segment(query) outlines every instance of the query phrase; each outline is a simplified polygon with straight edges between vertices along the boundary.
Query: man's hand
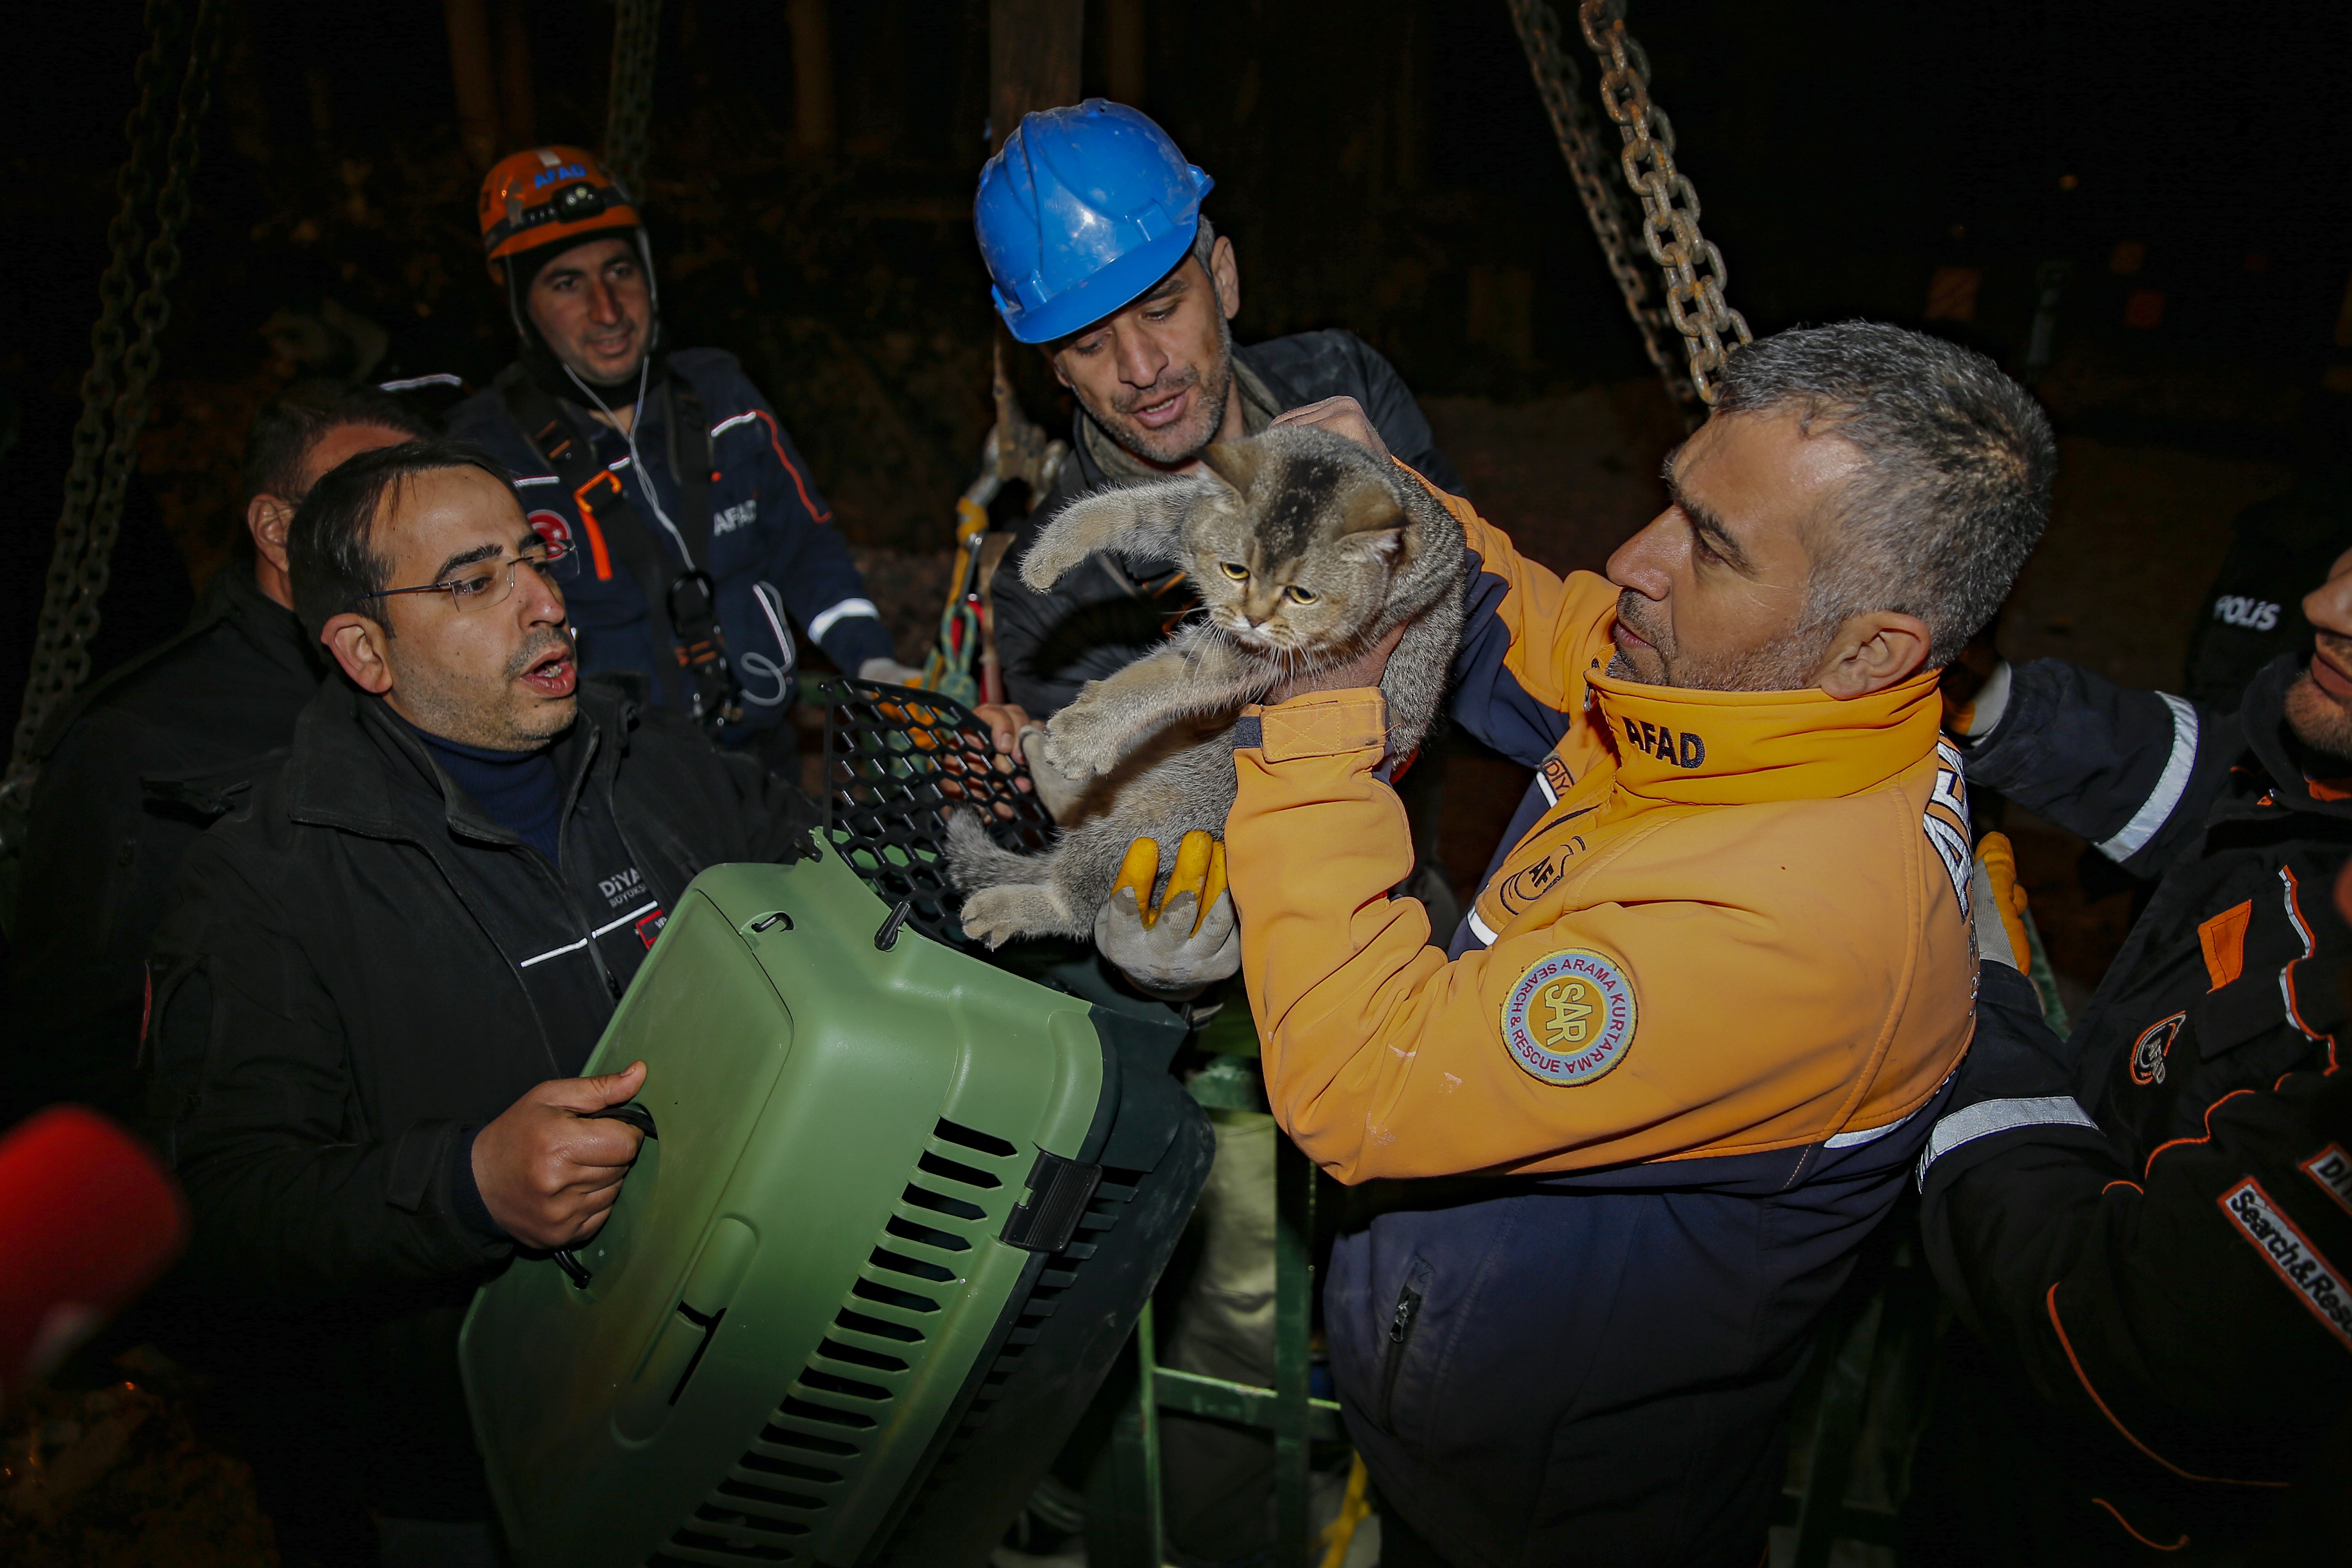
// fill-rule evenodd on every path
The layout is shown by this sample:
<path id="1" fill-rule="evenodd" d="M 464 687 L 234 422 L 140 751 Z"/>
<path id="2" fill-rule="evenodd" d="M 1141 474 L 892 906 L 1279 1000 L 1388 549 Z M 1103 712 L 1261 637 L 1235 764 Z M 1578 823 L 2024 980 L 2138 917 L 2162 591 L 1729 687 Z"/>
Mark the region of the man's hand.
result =
<path id="1" fill-rule="evenodd" d="M 972 711 L 989 728 L 996 752 L 1009 755 L 1015 755 L 1019 735 L 1034 723 L 1020 705 L 982 703 Z"/>
<path id="2" fill-rule="evenodd" d="M 1275 420 L 1270 428 L 1310 427 L 1327 430 L 1360 444 L 1384 461 L 1391 457 L 1381 436 L 1357 400 L 1342 395 L 1285 412 Z"/>
<path id="3" fill-rule="evenodd" d="M 1043 733 L 1043 726 L 1029 719 L 1022 706 L 1011 704 L 981 704 L 973 712 L 988 729 L 997 755 L 992 767 L 997 773 L 1013 774 L 1012 788 L 1022 794 L 1033 793 L 1037 788 L 1030 776 L 1023 776 L 1016 771 L 1025 757 L 1020 742 L 1024 734 Z M 949 775 L 939 780 L 942 793 L 954 799 L 966 797 L 952 773 L 959 764 L 950 757 Z M 984 753 L 963 752 L 961 741 L 956 748 L 962 757 L 962 766 L 985 769 L 989 764 Z M 992 807 L 997 819 L 1010 822 L 1015 814 L 1012 806 L 1000 801 Z M 1050 791 L 1041 797 L 1057 822 L 1061 816 Z"/>
<path id="4" fill-rule="evenodd" d="M 646 1080 L 646 1069 L 641 1060 L 619 1074 L 547 1081 L 535 1087 L 475 1136 L 470 1157 L 482 1203 L 501 1230 L 527 1247 L 550 1249 L 571 1247 L 596 1234 L 616 1199 L 621 1184 L 637 1153 L 643 1134 L 617 1120 L 588 1120 L 581 1114 L 624 1103 L 634 1096 Z"/>
<path id="5" fill-rule="evenodd" d="M 1226 884 L 1223 844 L 1195 829 L 1181 840 L 1168 889 L 1156 907 L 1145 905 L 1158 876 L 1159 845 L 1150 837 L 1133 840 L 1108 900 L 1097 915 L 1094 932 L 1097 948 L 1139 988 L 1168 1000 L 1183 1000 L 1236 972 L 1241 964 L 1237 924 Z"/>

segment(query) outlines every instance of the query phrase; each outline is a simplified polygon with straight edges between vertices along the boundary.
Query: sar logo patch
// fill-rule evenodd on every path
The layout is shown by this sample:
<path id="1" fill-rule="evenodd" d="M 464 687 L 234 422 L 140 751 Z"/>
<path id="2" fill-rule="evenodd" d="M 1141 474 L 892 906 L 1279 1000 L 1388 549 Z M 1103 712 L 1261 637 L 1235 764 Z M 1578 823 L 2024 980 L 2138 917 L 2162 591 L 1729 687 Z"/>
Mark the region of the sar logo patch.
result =
<path id="1" fill-rule="evenodd" d="M 2143 1086 L 2157 1086 L 2166 1082 L 2168 1055 L 2185 1021 L 2185 1012 L 2176 1012 L 2148 1027 L 2136 1040 L 2129 1066 L 2131 1079 Z"/>
<path id="2" fill-rule="evenodd" d="M 1614 963 L 1592 951 L 1570 949 L 1553 953 L 1527 969 L 1505 1001 L 1501 1021 L 1505 1047 L 1522 1068 L 1544 1082 L 1565 1086 L 1586 1084 L 1603 1077 L 1624 1058 L 1635 1030 L 1635 998 L 1630 981 Z"/>

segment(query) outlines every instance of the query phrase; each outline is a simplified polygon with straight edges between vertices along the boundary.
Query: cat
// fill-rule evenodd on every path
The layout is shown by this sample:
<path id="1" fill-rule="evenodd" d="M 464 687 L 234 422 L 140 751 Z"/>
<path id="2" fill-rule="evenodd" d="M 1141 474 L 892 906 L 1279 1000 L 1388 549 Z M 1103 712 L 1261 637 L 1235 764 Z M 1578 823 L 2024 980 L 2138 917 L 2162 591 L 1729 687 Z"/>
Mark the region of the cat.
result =
<path id="1" fill-rule="evenodd" d="M 1098 490 L 1076 500 L 1038 533 L 1020 565 L 1024 582 L 1040 592 L 1095 552 L 1180 563 L 1198 588 L 1203 607 L 1160 649 L 1087 688 L 1046 726 L 1045 760 L 1086 791 L 1051 851 L 1021 857 L 996 846 L 977 813 L 959 812 L 950 824 L 950 874 L 967 895 L 961 912 L 965 933 L 993 947 L 1018 936 L 1090 937 L 1132 839 L 1159 840 L 1163 887 L 1183 833 L 1202 828 L 1220 837 L 1236 790 L 1231 731 L 1240 708 L 1261 698 L 1286 677 L 1348 662 L 1405 623 L 1381 684 L 1388 709 L 1387 761 L 1411 755 L 1438 714 L 1464 615 L 1461 588 L 1468 559 L 1461 523 L 1407 472 L 1343 437 L 1299 426 L 1207 447 L 1201 474 Z"/>

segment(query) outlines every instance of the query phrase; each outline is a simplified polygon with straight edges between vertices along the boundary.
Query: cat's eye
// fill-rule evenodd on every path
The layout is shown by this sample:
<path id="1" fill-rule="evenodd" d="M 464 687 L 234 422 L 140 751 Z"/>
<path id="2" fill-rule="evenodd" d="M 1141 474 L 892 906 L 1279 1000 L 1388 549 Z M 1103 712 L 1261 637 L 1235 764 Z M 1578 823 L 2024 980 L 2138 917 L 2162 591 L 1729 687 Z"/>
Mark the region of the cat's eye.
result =
<path id="1" fill-rule="evenodd" d="M 1222 569 L 1227 577 L 1237 582 L 1248 579 L 1249 573 L 1246 567 L 1232 563 L 1220 563 Z"/>
<path id="2" fill-rule="evenodd" d="M 1285 588 L 1286 595 L 1292 603 L 1301 605 L 1311 605 L 1317 601 L 1318 595 L 1313 591 L 1294 584 Z"/>

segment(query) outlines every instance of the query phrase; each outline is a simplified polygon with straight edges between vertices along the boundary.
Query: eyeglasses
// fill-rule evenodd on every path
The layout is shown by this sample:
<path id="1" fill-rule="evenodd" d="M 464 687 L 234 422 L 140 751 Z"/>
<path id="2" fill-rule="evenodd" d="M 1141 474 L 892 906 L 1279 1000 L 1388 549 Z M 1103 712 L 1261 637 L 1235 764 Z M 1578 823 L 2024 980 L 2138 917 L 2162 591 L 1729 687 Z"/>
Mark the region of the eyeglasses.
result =
<path id="1" fill-rule="evenodd" d="M 556 583 L 576 574 L 580 553 L 567 543 L 541 543 L 506 562 L 489 561 L 448 580 L 422 585 L 377 591 L 359 596 L 359 601 L 414 594 L 441 593 L 448 595 L 451 604 L 461 612 L 486 609 L 504 603 L 512 594 L 518 568 L 529 565 L 544 579 Z"/>

